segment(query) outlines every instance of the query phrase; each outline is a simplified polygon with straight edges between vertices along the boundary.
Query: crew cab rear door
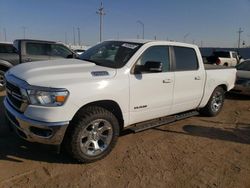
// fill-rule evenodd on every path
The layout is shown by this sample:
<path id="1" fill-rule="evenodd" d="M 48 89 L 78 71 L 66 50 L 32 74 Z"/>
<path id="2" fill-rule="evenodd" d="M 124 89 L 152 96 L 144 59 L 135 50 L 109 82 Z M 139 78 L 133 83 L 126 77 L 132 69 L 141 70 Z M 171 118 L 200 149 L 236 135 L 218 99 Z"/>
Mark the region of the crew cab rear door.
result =
<path id="1" fill-rule="evenodd" d="M 205 80 L 205 71 L 201 60 L 199 60 L 197 54 L 199 49 L 197 49 L 186 47 L 173 46 L 171 47 L 173 54 L 174 77 L 175 81 L 174 86 L 173 101 L 173 105 L 171 113 L 178 113 L 197 108 L 200 102 L 203 95 L 203 92 Z M 199 61 L 201 62 L 199 65 Z"/>
<path id="2" fill-rule="evenodd" d="M 162 45 L 160 46 L 152 46 L 146 49 L 139 58 L 135 64 L 130 75 L 130 124 L 148 120 L 155 118 L 164 116 L 168 115 L 172 106 L 173 91 L 174 81 L 174 74 L 171 70 L 170 56 L 169 47 Z M 148 71 L 146 67 L 148 63 L 155 64 L 162 63 L 162 71 L 157 70 L 153 71 Z"/>

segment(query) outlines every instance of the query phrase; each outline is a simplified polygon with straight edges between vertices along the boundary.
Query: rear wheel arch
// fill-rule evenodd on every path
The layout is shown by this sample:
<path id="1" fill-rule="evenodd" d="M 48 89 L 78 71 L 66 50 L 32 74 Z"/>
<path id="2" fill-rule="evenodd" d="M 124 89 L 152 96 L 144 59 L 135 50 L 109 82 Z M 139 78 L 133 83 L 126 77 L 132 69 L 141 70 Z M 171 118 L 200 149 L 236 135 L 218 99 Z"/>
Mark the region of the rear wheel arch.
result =
<path id="1" fill-rule="evenodd" d="M 212 117 L 218 115 L 222 108 L 224 103 L 225 96 L 225 92 L 227 88 L 227 86 L 225 85 L 220 85 L 216 87 L 210 97 L 208 102 L 205 107 L 201 108 L 200 110 L 201 114 L 205 115 L 206 116 Z M 216 106 L 216 109 L 213 108 Z"/>

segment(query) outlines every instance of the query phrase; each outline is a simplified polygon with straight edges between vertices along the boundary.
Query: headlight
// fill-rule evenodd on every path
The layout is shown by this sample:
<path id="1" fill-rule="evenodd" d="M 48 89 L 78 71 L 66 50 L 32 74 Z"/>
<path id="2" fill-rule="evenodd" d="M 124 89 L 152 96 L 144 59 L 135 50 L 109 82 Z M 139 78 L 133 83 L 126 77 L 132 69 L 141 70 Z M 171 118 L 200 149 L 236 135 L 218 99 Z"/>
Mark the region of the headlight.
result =
<path id="1" fill-rule="evenodd" d="M 69 93 L 67 90 L 63 91 L 48 91 L 30 90 L 28 88 L 27 92 L 27 96 L 30 103 L 30 104 L 34 105 L 49 106 L 62 106 L 65 102 L 69 94 Z"/>

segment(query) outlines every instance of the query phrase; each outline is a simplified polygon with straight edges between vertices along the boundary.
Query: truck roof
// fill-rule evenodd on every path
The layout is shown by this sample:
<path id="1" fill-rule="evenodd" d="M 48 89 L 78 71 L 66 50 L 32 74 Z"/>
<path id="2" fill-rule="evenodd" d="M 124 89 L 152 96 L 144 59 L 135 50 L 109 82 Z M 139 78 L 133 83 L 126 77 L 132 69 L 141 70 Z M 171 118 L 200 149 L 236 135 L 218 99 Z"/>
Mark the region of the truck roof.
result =
<path id="1" fill-rule="evenodd" d="M 64 43 L 58 42 L 45 40 L 41 40 L 31 39 L 17 39 L 13 41 L 22 41 L 35 42 L 48 43 L 58 43 L 62 44 Z"/>
<path id="2" fill-rule="evenodd" d="M 186 46 L 193 47 L 197 47 L 197 45 L 186 43 L 178 42 L 174 41 L 160 40 L 154 40 L 138 39 L 113 39 L 109 40 L 106 41 L 118 41 L 125 42 L 138 43 L 142 44 L 151 43 L 159 42 L 160 43 L 165 43 L 171 45 L 171 44 L 173 45 Z"/>
<path id="3" fill-rule="evenodd" d="M 0 41 L 0 44 L 8 44 L 13 45 L 13 43 L 11 42 L 6 42 Z"/>

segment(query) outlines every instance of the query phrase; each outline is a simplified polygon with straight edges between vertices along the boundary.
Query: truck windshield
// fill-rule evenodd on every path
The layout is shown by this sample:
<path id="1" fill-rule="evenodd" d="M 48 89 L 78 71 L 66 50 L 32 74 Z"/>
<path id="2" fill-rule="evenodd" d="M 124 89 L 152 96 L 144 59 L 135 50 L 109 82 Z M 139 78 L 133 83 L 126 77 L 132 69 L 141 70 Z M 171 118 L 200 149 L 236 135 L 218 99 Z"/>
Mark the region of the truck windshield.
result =
<path id="1" fill-rule="evenodd" d="M 98 65 L 108 67 L 115 68 L 119 68 L 123 67 L 134 54 L 142 45 L 143 44 L 137 43 L 126 42 L 118 41 L 107 41 L 99 44 L 91 48 L 86 51 L 81 56 L 80 54 L 80 59 L 92 62 Z"/>

